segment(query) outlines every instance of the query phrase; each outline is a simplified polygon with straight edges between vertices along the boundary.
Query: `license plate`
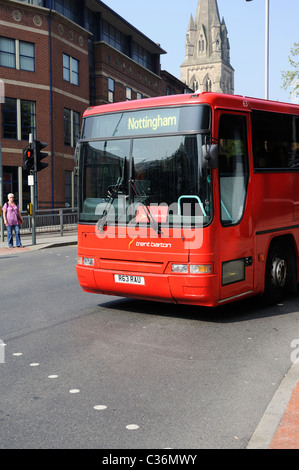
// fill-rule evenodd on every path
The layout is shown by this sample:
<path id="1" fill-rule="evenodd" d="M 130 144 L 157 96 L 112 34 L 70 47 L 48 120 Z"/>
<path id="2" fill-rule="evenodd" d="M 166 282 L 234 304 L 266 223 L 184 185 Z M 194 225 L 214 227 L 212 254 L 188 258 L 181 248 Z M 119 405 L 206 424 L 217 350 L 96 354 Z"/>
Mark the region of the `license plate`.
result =
<path id="1" fill-rule="evenodd" d="M 137 285 L 145 285 L 145 281 L 144 277 L 141 276 L 131 275 L 115 274 L 114 277 L 116 283 L 132 284 Z"/>

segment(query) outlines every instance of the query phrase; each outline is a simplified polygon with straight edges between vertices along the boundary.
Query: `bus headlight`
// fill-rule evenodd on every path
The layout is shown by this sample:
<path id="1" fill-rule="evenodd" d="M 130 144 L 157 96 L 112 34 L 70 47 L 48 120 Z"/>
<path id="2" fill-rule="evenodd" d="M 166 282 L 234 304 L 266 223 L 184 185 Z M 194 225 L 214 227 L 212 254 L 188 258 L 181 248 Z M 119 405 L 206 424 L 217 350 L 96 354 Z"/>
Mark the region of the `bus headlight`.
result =
<path id="1" fill-rule="evenodd" d="M 83 260 L 83 265 L 86 266 L 94 266 L 95 263 L 93 262 L 95 261 L 94 258 L 88 258 L 84 257 Z"/>
<path id="2" fill-rule="evenodd" d="M 190 266 L 186 264 L 172 264 L 171 269 L 172 272 L 176 273 L 189 274 L 187 273 L 194 274 L 210 274 L 212 271 L 212 266 L 211 264 L 191 265 Z"/>
<path id="3" fill-rule="evenodd" d="M 79 256 L 77 261 L 78 263 L 79 264 L 85 266 L 93 266 L 95 265 L 95 261 L 94 258 L 90 258 L 84 257 Z"/>
<path id="4" fill-rule="evenodd" d="M 184 273 L 187 274 L 188 272 L 188 265 L 174 264 L 172 264 L 172 269 L 171 267 L 172 272 L 180 273 Z"/>

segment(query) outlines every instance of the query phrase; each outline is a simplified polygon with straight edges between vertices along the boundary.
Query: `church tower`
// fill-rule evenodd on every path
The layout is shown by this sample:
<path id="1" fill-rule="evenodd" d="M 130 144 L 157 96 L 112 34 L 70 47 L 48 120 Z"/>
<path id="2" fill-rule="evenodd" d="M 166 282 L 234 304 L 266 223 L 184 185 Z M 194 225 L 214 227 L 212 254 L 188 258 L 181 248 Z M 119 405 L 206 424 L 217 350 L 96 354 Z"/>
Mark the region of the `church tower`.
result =
<path id="1" fill-rule="evenodd" d="M 198 0 L 198 3 L 195 20 L 191 16 L 186 37 L 185 50 L 185 60 L 181 66 L 181 80 L 195 91 L 199 89 L 202 92 L 207 91 L 234 94 L 234 70 L 230 63 L 230 49 L 227 30 L 224 19 L 220 22 L 217 0 Z"/>

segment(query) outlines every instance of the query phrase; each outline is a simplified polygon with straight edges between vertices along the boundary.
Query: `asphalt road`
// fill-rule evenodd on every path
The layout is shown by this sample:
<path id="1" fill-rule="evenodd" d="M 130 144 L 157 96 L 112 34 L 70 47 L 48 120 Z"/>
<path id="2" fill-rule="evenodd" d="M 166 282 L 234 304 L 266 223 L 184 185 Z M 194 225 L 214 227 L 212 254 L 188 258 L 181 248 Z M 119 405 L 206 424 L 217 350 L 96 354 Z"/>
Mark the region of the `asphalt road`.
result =
<path id="1" fill-rule="evenodd" d="M 299 295 L 288 298 L 281 304 L 266 308 L 256 299 L 213 310 L 87 294 L 79 287 L 76 276 L 76 247 L 62 247 L 32 252 L 20 252 L 0 259 L 1 273 L 0 308 L 0 343 L 5 352 L 0 355 L 0 449 L 244 449 L 285 374 L 291 366 L 292 341 L 299 337 Z"/>

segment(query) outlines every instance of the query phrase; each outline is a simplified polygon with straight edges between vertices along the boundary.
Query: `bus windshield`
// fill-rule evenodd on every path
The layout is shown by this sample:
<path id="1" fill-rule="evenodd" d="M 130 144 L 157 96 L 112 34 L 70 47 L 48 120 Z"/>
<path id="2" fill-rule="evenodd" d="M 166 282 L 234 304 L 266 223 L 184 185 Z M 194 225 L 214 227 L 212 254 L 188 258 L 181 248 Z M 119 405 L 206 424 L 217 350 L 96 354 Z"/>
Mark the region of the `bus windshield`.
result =
<path id="1" fill-rule="evenodd" d="M 206 130 L 199 132 L 180 133 L 177 128 L 175 134 L 151 135 L 148 131 L 146 136 L 132 135 L 123 138 L 93 139 L 82 139 L 79 144 L 78 151 L 79 183 L 79 221 L 90 223 L 99 222 L 101 226 L 108 224 L 127 224 L 131 222 L 175 226 L 183 224 L 193 226 L 198 223 L 202 226 L 210 223 L 213 211 L 212 207 L 211 170 L 202 167 L 202 148 L 205 136 L 211 134 Z M 122 120 L 122 113 L 118 120 L 114 114 L 114 122 Z"/>

